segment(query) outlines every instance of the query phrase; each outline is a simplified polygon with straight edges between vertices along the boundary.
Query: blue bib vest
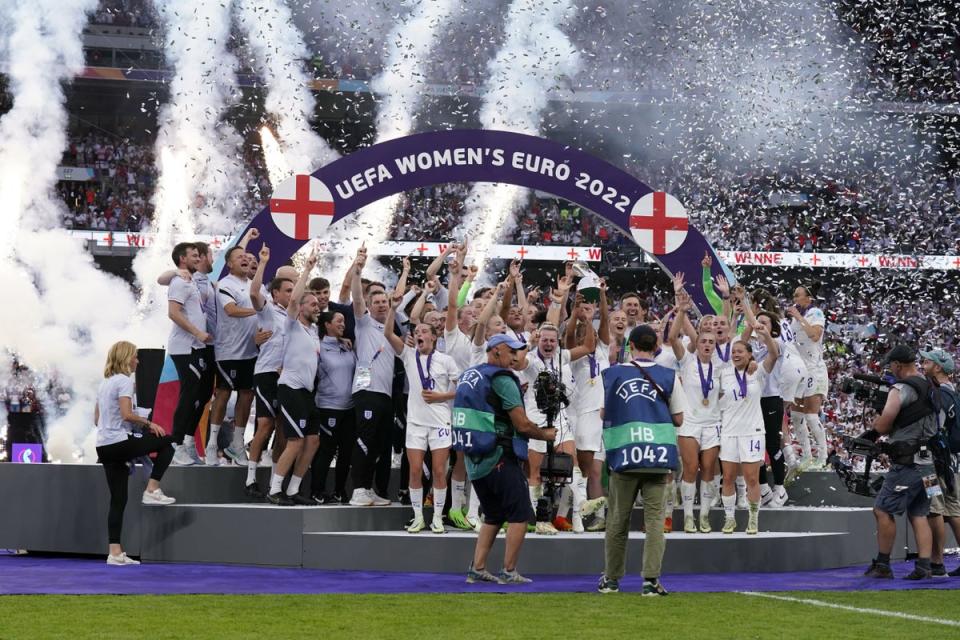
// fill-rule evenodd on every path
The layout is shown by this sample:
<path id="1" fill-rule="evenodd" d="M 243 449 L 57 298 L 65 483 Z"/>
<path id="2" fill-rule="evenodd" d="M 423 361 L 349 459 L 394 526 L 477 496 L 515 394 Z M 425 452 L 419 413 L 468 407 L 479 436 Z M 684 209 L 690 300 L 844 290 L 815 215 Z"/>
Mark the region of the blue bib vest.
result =
<path id="1" fill-rule="evenodd" d="M 493 452 L 498 445 L 512 445 L 513 452 L 520 459 L 527 459 L 527 441 L 515 433 L 509 417 L 500 405 L 499 398 L 493 388 L 493 379 L 498 376 L 508 376 L 516 385 L 522 399 L 523 394 L 518 380 L 510 370 L 484 363 L 465 370 L 458 379 L 452 417 L 453 441 L 453 449 L 467 454 L 480 456 Z M 497 417 L 505 427 L 497 425 Z"/>
<path id="2" fill-rule="evenodd" d="M 654 469 L 676 469 L 678 460 L 676 428 L 673 423 L 668 404 L 674 389 L 675 371 L 659 365 L 644 367 L 644 371 L 668 397 L 664 398 L 643 374 L 640 369 L 632 364 L 625 364 L 612 367 L 603 372 L 605 395 L 605 409 L 602 434 L 607 463 L 612 471 L 621 472 Z"/>

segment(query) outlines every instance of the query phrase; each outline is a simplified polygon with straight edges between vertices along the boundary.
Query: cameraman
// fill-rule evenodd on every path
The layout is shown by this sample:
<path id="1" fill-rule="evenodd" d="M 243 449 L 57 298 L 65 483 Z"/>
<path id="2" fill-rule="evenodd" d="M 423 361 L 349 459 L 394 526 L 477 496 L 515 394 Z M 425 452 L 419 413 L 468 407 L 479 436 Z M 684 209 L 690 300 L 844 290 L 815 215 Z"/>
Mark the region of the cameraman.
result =
<path id="1" fill-rule="evenodd" d="M 935 487 L 939 488 L 932 458 L 925 445 L 937 432 L 936 410 L 931 400 L 931 382 L 918 371 L 916 364 L 917 354 L 909 347 L 901 344 L 894 347 L 886 356 L 884 362 L 898 382 L 893 385 L 882 412 L 874 422 L 874 437 L 887 434 L 888 440 L 880 449 L 890 457 L 891 465 L 875 503 L 874 512 L 877 523 L 878 555 L 864 575 L 868 577 L 891 579 L 893 575 L 890 565 L 890 555 L 896 536 L 895 516 L 907 513 L 915 534 L 918 556 L 914 569 L 905 579 L 916 580 L 931 578 L 932 531 L 927 519 L 930 507 L 930 492 Z"/>
<path id="2" fill-rule="evenodd" d="M 458 379 L 454 404 L 453 420 L 455 448 L 464 453 L 467 473 L 483 511 L 483 524 L 478 535 L 474 558 L 468 571 L 467 582 L 498 582 L 502 584 L 517 584 L 531 582 L 516 571 L 519 551 L 526 534 L 528 521 L 533 517 L 525 476 L 517 456 L 525 455 L 525 439 L 552 440 L 556 437 L 555 428 L 541 429 L 526 416 L 519 381 L 512 372 L 524 354 L 527 345 L 505 334 L 497 333 L 486 342 L 487 362 L 468 369 Z M 485 569 L 486 559 L 503 523 L 508 523 L 503 568 L 498 579 Z"/>

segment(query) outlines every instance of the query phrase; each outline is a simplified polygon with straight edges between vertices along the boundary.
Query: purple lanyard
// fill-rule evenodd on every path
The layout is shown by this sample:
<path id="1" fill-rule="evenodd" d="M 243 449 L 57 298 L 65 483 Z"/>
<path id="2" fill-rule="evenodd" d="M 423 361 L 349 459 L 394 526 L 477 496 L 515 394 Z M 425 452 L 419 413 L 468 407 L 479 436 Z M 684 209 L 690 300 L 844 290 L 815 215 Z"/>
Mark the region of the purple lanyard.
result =
<path id="1" fill-rule="evenodd" d="M 735 377 L 739 387 L 741 399 L 745 398 L 747 394 L 748 371 L 745 368 L 744 374 L 741 378 L 739 371 L 735 368 L 734 369 Z"/>
<path id="2" fill-rule="evenodd" d="M 698 370 L 701 388 L 704 399 L 707 399 L 710 391 L 713 387 L 713 365 L 712 358 L 709 364 L 708 372 L 705 379 L 703 368 L 699 358 L 697 359 Z"/>
<path id="3" fill-rule="evenodd" d="M 588 355 L 588 360 L 590 367 L 590 379 L 596 378 L 599 374 L 600 370 L 599 364 L 595 356 L 596 355 L 592 353 Z"/>
<path id="4" fill-rule="evenodd" d="M 719 358 L 724 362 L 729 362 L 730 356 L 731 346 L 732 342 L 727 342 L 725 352 L 721 352 L 719 344 L 715 347 Z"/>
<path id="5" fill-rule="evenodd" d="M 371 366 L 376 360 L 382 352 L 384 347 L 380 347 L 376 353 L 371 360 Z"/>
<path id="6" fill-rule="evenodd" d="M 627 360 L 626 356 L 627 354 L 627 340 L 625 336 L 618 356 L 618 363 L 625 363 Z"/>
<path id="7" fill-rule="evenodd" d="M 514 330 L 511 329 L 518 341 L 523 342 L 521 343 L 526 344 L 527 342 L 522 332 L 518 332 Z"/>
<path id="8" fill-rule="evenodd" d="M 552 372 L 555 372 L 556 370 L 553 363 L 553 357 L 551 357 L 549 363 L 544 359 L 542 354 L 538 348 L 537 352 L 539 357 L 543 363 L 545 367 L 549 367 Z"/>
<path id="9" fill-rule="evenodd" d="M 427 358 L 426 370 L 426 374 L 424 374 L 424 370 L 421 364 L 420 353 L 416 351 L 416 359 L 419 377 L 421 382 L 421 385 L 424 390 L 432 390 L 434 387 L 434 381 L 430 375 L 430 368 L 434 351 L 431 351 Z"/>

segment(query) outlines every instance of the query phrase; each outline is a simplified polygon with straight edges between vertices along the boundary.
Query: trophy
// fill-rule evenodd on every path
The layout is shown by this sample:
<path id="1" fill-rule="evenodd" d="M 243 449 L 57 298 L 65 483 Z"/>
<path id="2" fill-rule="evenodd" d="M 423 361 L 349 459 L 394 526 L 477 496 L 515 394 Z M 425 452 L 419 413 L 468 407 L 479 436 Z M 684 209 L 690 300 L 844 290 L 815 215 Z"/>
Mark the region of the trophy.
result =
<path id="1" fill-rule="evenodd" d="M 577 291 L 583 298 L 587 302 L 594 303 L 598 303 L 600 298 L 599 277 L 596 273 L 591 270 L 587 263 L 580 261 L 576 261 L 571 264 L 573 273 L 580 277 L 577 287 Z"/>

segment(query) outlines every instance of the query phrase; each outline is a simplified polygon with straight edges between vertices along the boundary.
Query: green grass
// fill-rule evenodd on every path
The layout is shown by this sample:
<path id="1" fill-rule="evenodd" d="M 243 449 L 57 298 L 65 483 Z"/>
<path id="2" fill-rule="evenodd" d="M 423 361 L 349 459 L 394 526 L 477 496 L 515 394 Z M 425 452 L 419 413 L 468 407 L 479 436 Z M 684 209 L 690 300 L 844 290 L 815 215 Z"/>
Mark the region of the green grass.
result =
<path id="1" fill-rule="evenodd" d="M 0 596 L 0 638 L 123 639 L 141 637 L 154 639 L 191 638 L 325 639 L 330 637 L 369 638 L 551 638 L 577 640 L 588 638 L 738 638 L 870 638 L 960 638 L 960 628 L 731 594 L 674 594 L 666 598 L 644 599 L 634 594 L 508 594 L 436 595 L 128 596 Z M 777 595 L 960 621 L 958 591 L 930 591 L 900 592 L 791 592 Z"/>

